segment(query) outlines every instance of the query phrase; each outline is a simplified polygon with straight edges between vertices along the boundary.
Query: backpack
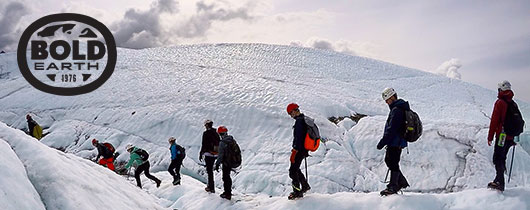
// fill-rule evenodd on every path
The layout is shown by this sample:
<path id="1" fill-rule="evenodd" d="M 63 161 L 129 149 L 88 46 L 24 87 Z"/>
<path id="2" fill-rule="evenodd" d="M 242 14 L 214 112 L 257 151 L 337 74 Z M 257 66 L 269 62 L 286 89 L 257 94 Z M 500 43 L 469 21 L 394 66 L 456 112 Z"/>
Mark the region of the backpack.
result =
<path id="1" fill-rule="evenodd" d="M 183 146 L 177 145 L 176 144 L 177 150 L 178 151 L 180 152 L 180 156 L 183 157 L 185 157 L 185 148 L 181 147 Z"/>
<path id="2" fill-rule="evenodd" d="M 40 140 L 42 137 L 42 133 L 43 131 L 41 126 L 37 124 L 36 124 L 33 130 L 33 135 L 36 139 Z"/>
<path id="3" fill-rule="evenodd" d="M 139 148 L 134 152 L 138 154 L 143 161 L 147 161 L 149 157 L 149 154 L 144 150 Z"/>
<path id="4" fill-rule="evenodd" d="M 403 138 L 408 142 L 414 142 L 418 140 L 422 134 L 423 129 L 422 128 L 422 123 L 417 113 L 411 110 L 404 110 L 405 112 L 405 130 L 401 133 L 403 133 Z"/>
<path id="5" fill-rule="evenodd" d="M 234 140 L 235 141 L 230 141 L 227 146 L 227 154 L 225 157 L 226 163 L 232 168 L 236 168 L 240 166 L 242 161 L 241 152 L 240 148 L 236 141 Z"/>
<path id="6" fill-rule="evenodd" d="M 319 130 L 313 119 L 309 117 L 305 116 L 304 115 L 304 119 L 307 126 L 307 133 L 304 142 L 304 147 L 309 151 L 314 152 L 318 149 L 320 142 L 320 135 Z"/>
<path id="7" fill-rule="evenodd" d="M 108 150 L 109 152 L 110 150 L 111 154 L 114 154 L 115 150 L 115 149 L 112 144 L 111 144 L 107 142 L 103 143 L 103 144 Z"/>
<path id="8" fill-rule="evenodd" d="M 513 101 L 509 102 L 505 102 L 508 104 L 505 120 L 503 125 L 504 131 L 507 135 L 512 136 L 518 136 L 523 132 L 524 126 L 525 123 L 523 119 L 520 111 L 518 108 L 517 104 Z"/>

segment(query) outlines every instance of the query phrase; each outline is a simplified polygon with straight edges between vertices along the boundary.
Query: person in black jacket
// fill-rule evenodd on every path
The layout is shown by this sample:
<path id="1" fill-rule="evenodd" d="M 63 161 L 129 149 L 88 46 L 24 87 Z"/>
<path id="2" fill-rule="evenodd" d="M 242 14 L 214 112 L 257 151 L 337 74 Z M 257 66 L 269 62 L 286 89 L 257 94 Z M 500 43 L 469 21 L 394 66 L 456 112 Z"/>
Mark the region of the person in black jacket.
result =
<path id="1" fill-rule="evenodd" d="M 28 113 L 26 117 L 28 125 L 28 129 L 29 135 L 40 140 L 42 138 L 42 134 L 40 134 L 40 137 L 34 130 L 38 125 L 38 123 L 34 120 L 32 118 Z"/>
<path id="2" fill-rule="evenodd" d="M 390 110 L 386 123 L 383 137 L 379 142 L 376 149 L 380 150 L 387 146 L 385 158 L 385 162 L 391 173 L 390 181 L 386 189 L 379 193 L 383 196 L 395 194 L 400 190 L 409 186 L 408 182 L 400 170 L 399 163 L 402 149 L 407 146 L 407 141 L 400 135 L 405 129 L 405 111 L 410 109 L 408 102 L 397 98 L 397 94 L 393 88 L 387 88 L 382 92 L 382 97 L 389 106 Z"/>
<path id="3" fill-rule="evenodd" d="M 97 148 L 98 152 L 98 154 L 95 160 L 95 161 L 101 165 L 107 166 L 110 170 L 114 171 L 115 169 L 115 167 L 113 163 L 114 161 L 114 153 L 106 146 L 102 143 L 100 143 L 95 139 L 92 140 L 92 145 Z M 104 157 L 102 158 L 100 160 L 100 157 Z M 104 143 L 107 144 L 111 144 L 109 143 Z"/>
<path id="4" fill-rule="evenodd" d="M 219 197 L 231 200 L 231 195 L 232 180 L 230 175 L 232 168 L 228 160 L 227 160 L 230 154 L 229 147 L 235 141 L 232 136 L 227 134 L 228 130 L 225 126 L 221 126 L 216 130 L 222 138 L 220 142 L 219 149 L 219 154 L 215 163 L 215 170 L 218 171 L 221 164 L 222 164 L 222 176 L 224 191 Z"/>
<path id="5" fill-rule="evenodd" d="M 203 133 L 202 140 L 202 145 L 200 150 L 199 159 L 202 163 L 203 155 L 205 160 L 208 177 L 208 182 L 205 191 L 215 193 L 214 178 L 213 169 L 215 160 L 217 159 L 218 151 L 219 144 L 220 140 L 219 134 L 217 133 L 215 128 L 213 128 L 213 123 L 211 120 L 207 120 L 203 123 L 206 129 Z"/>
<path id="6" fill-rule="evenodd" d="M 296 120 L 293 129 L 293 141 L 291 154 L 290 159 L 289 177 L 292 179 L 292 186 L 293 190 L 287 198 L 291 200 L 297 198 L 303 197 L 303 193 L 307 192 L 310 188 L 310 187 L 300 168 L 302 162 L 304 158 L 308 156 L 308 151 L 304 148 L 304 143 L 307 132 L 307 125 L 305 122 L 305 116 L 301 113 L 297 104 L 292 103 L 288 105 L 287 110 L 288 114 L 294 119 Z"/>

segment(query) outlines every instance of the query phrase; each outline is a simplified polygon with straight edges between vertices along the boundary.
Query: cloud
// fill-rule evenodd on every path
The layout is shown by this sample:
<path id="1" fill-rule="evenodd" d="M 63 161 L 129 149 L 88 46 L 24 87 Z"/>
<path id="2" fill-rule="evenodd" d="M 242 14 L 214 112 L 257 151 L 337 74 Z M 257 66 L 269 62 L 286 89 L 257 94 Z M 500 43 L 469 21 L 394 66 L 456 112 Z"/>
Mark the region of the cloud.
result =
<path id="1" fill-rule="evenodd" d="M 353 42 L 348 40 L 344 40 L 332 41 L 326 39 L 315 37 L 313 37 L 308 39 L 305 43 L 297 40 L 295 41 L 291 41 L 290 46 L 299 46 L 325 50 L 329 50 L 347 54 L 351 55 L 368 57 L 375 58 L 377 53 L 374 52 L 375 46 L 368 42 Z"/>
<path id="2" fill-rule="evenodd" d="M 458 71 L 458 69 L 462 67 L 461 60 L 454 58 L 451 59 L 443 63 L 439 66 L 435 72 L 435 73 L 446 76 L 450 78 L 457 79 L 461 79 L 461 75 Z"/>
<path id="3" fill-rule="evenodd" d="M 233 10 L 226 8 L 221 7 L 214 3 L 210 4 L 206 4 L 203 0 L 196 3 L 197 10 L 195 14 L 184 24 L 175 29 L 176 33 L 181 37 L 190 38 L 203 37 L 207 31 L 211 28 L 213 21 L 228 21 L 234 19 L 251 20 L 254 18 L 249 14 L 249 9 L 243 7 Z"/>
<path id="4" fill-rule="evenodd" d="M 161 16 L 167 13 L 171 14 L 178 12 L 178 2 L 171 0 L 159 0 L 152 3 L 149 9 L 142 11 L 134 9 L 129 9 L 125 14 L 122 20 L 118 21 L 111 26 L 113 30 L 115 39 L 118 46 L 134 48 L 142 48 L 160 46 L 166 42 L 167 33 L 162 26 L 161 21 Z"/>
<path id="5" fill-rule="evenodd" d="M 166 45 L 177 44 L 185 39 L 200 38 L 206 37 L 207 33 L 215 22 L 227 22 L 235 19 L 248 20 L 252 20 L 253 16 L 250 13 L 250 5 L 232 9 L 232 5 L 226 2 L 218 3 L 206 3 L 203 1 L 199 1 L 195 4 L 196 10 L 190 15 L 180 13 L 178 8 L 179 4 L 176 0 L 159 0 L 150 5 L 149 9 L 143 11 L 134 9 L 129 9 L 121 20 L 115 22 L 112 27 L 118 47 L 141 48 L 162 46 Z"/>
<path id="6" fill-rule="evenodd" d="M 2 12 L 3 14 L 0 20 L 0 50 L 15 50 L 18 42 L 19 36 L 21 35 L 22 29 L 18 28 L 18 24 L 23 16 L 29 13 L 29 9 L 26 6 L 19 2 L 9 2 L 5 7 Z"/>

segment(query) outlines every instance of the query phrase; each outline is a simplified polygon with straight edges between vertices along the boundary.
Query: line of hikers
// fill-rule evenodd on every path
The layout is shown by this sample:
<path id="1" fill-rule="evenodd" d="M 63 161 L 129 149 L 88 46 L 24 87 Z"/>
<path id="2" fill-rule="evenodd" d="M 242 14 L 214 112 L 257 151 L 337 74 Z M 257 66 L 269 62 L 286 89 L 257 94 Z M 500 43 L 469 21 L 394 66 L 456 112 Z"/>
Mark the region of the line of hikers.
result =
<path id="1" fill-rule="evenodd" d="M 422 124 L 418 114 L 411 110 L 408 102 L 398 98 L 396 91 L 392 88 L 386 88 L 382 93 L 382 97 L 389 107 L 390 111 L 387 118 L 383 136 L 375 147 L 379 150 L 386 148 L 386 153 L 384 159 L 390 173 L 390 180 L 386 188 L 379 193 L 383 196 L 394 194 L 410 186 L 400 169 L 399 163 L 403 148 L 407 147 L 409 142 L 415 142 L 422 134 Z M 507 80 L 498 84 L 498 98 L 495 104 L 491 118 L 488 136 L 488 145 L 491 146 L 494 136 L 496 140 L 493 157 L 496 173 L 495 181 L 488 183 L 488 188 L 503 191 L 505 186 L 504 175 L 506 168 L 506 157 L 510 147 L 516 145 L 514 138 L 523 132 L 524 121 L 517 105 L 513 100 L 514 95 L 511 89 L 511 85 Z M 228 134 L 228 130 L 224 125 L 214 129 L 211 119 L 204 122 L 205 130 L 202 136 L 202 144 L 199 154 L 199 161 L 205 161 L 208 181 L 205 191 L 215 193 L 214 177 L 213 170 L 218 171 L 222 163 L 222 176 L 224 191 L 220 197 L 230 200 L 232 195 L 231 191 L 232 183 L 230 172 L 241 165 L 241 152 L 239 146 L 232 136 Z M 300 168 L 302 161 L 309 156 L 308 151 L 317 151 L 320 141 L 320 133 L 313 119 L 303 114 L 296 103 L 292 103 L 287 106 L 286 112 L 295 120 L 293 128 L 293 139 L 290 159 L 289 176 L 292 180 L 292 191 L 287 198 L 291 200 L 300 198 L 311 188 Z M 149 154 L 144 150 L 129 144 L 125 148 L 130 154 L 129 162 L 124 166 L 128 170 L 132 165 L 136 167 L 135 176 L 138 185 L 141 189 L 140 173 L 145 172 L 146 176 L 160 186 L 161 181 L 149 173 L 150 164 L 148 160 Z M 180 168 L 185 155 L 185 149 L 176 143 L 176 139 L 172 136 L 168 141 L 170 145 L 171 161 L 168 170 L 173 177 L 173 185 L 180 185 Z M 98 151 L 97 160 L 99 164 L 107 166 L 110 170 L 115 170 L 113 163 L 118 154 L 114 153 L 114 147 L 108 143 L 100 143 L 95 139 L 91 141 Z M 36 124 L 28 114 L 28 126 Z"/>

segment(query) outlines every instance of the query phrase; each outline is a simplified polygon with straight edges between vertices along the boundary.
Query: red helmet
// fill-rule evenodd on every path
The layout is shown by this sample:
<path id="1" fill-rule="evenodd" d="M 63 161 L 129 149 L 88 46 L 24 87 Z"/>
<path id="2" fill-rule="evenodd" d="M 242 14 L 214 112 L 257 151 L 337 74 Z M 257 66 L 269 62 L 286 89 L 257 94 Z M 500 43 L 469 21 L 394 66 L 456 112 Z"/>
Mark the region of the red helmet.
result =
<path id="1" fill-rule="evenodd" d="M 97 144 L 99 142 L 95 139 L 93 139 L 92 142 L 93 145 Z"/>
<path id="2" fill-rule="evenodd" d="M 289 114 L 294 110 L 299 108 L 299 107 L 296 103 L 292 103 L 288 105 L 287 108 L 287 113 Z"/>
<path id="3" fill-rule="evenodd" d="M 225 133 L 229 130 L 224 126 L 219 126 L 217 130 L 217 133 L 222 134 L 220 133 Z"/>

